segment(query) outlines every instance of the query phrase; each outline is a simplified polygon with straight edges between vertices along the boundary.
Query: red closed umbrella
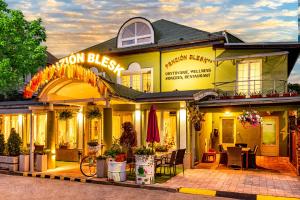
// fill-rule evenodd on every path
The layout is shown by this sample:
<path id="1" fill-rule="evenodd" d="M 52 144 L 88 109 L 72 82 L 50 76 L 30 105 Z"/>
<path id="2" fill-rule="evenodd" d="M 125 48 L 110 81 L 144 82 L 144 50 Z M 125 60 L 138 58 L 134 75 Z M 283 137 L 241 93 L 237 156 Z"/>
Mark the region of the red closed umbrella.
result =
<path id="1" fill-rule="evenodd" d="M 149 115 L 148 118 L 147 138 L 146 139 L 147 142 L 152 143 L 152 149 L 153 147 L 153 143 L 156 142 L 160 142 L 160 139 L 158 126 L 156 112 L 156 108 L 153 104 L 150 109 Z"/>

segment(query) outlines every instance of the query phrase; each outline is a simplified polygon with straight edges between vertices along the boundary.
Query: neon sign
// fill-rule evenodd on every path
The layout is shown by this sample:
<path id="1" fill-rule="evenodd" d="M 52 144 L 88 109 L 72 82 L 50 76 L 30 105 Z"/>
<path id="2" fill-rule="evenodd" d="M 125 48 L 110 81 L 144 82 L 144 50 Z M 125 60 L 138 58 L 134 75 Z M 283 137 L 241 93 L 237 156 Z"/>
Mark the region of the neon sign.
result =
<path id="1" fill-rule="evenodd" d="M 63 58 L 58 61 L 59 64 L 76 64 L 85 63 L 94 64 L 97 66 L 109 69 L 111 71 L 117 75 L 118 76 L 120 76 L 122 70 L 123 72 L 124 68 L 122 68 L 120 64 L 119 64 L 114 60 L 110 58 L 107 56 L 94 53 L 86 53 L 88 54 L 82 53 L 77 53 L 75 54 L 71 54 L 70 56 Z"/>

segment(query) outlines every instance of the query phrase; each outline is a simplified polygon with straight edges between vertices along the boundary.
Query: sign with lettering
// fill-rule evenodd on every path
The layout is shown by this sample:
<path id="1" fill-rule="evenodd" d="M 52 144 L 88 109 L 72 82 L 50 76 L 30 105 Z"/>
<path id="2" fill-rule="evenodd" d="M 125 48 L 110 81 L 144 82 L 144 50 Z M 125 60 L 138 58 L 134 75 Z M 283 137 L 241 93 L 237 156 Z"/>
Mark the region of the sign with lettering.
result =
<path id="1" fill-rule="evenodd" d="M 78 53 L 74 54 L 71 54 L 70 56 L 63 58 L 58 61 L 59 64 L 82 64 L 86 63 L 93 64 L 98 67 L 101 67 L 106 68 L 114 73 L 118 76 L 120 76 L 122 70 L 123 72 L 124 68 L 122 68 L 120 64 L 119 64 L 114 60 L 107 56 L 94 53 Z"/>
<path id="2" fill-rule="evenodd" d="M 213 88 L 214 72 L 214 50 L 210 47 L 201 48 L 184 50 L 168 52 L 162 54 L 162 91 L 185 90 L 206 89 Z"/>

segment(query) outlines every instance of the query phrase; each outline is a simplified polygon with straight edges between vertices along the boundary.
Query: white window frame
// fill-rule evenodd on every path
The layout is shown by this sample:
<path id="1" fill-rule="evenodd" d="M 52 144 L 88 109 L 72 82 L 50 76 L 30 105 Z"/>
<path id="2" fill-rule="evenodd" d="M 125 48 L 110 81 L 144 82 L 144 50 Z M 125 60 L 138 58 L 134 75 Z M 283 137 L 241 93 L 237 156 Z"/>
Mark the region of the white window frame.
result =
<path id="1" fill-rule="evenodd" d="M 118 40 L 117 47 L 119 48 L 123 48 L 133 46 L 148 44 L 154 43 L 154 31 L 152 26 L 150 22 L 144 19 L 140 18 L 135 18 L 131 20 L 130 20 L 123 25 L 120 30 L 118 36 Z M 138 36 L 136 36 L 137 24 L 137 22 L 143 23 L 149 27 L 151 33 L 146 35 Z M 124 29 L 131 25 L 131 24 L 135 24 L 135 35 L 134 37 L 126 38 L 122 38 L 122 36 Z M 149 37 L 150 37 L 150 41 L 148 42 L 137 43 L 138 39 L 146 38 Z M 134 40 L 134 44 L 123 45 L 122 43 L 125 41 L 129 41 L 130 40 Z"/>
<path id="2" fill-rule="evenodd" d="M 140 84 L 141 92 L 145 92 L 141 89 L 143 89 L 143 77 L 142 75 L 146 73 L 149 73 L 150 71 L 151 83 L 151 87 L 149 92 L 153 92 L 153 68 L 144 68 L 137 71 L 129 71 L 131 70 L 122 71 L 122 74 L 119 78 L 118 76 L 117 82 L 118 84 L 122 84 L 122 76 L 130 76 L 130 88 L 132 88 L 133 79 L 132 75 L 140 75 Z"/>
<path id="3" fill-rule="evenodd" d="M 259 62 L 260 64 L 260 72 L 261 72 L 259 80 L 256 81 L 259 81 L 260 85 L 260 91 L 257 92 L 262 92 L 262 85 L 263 87 L 262 80 L 262 59 L 252 59 L 250 60 L 242 60 L 236 63 L 236 80 L 235 91 L 239 92 L 239 64 L 248 64 L 248 86 L 246 95 L 250 95 L 250 85 L 251 81 L 255 81 L 252 79 L 251 80 L 250 73 L 250 66 L 249 68 L 250 63 L 255 63 Z"/>

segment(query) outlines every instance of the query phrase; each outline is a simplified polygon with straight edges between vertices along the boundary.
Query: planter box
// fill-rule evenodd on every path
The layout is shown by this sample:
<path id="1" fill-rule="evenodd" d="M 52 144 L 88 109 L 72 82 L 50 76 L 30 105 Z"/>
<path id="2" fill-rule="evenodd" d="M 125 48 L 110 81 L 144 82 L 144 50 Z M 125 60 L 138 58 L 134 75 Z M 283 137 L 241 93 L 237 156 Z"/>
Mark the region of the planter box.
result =
<path id="1" fill-rule="evenodd" d="M 155 155 L 135 155 L 136 163 L 136 169 L 135 167 L 136 175 L 136 183 L 139 184 L 153 184 L 155 183 L 155 179 L 154 177 L 155 173 L 154 156 Z"/>
<path id="2" fill-rule="evenodd" d="M 0 168 L 8 169 L 10 171 L 18 171 L 18 169 L 19 157 L 17 156 L 0 156 Z"/>
<path id="3" fill-rule="evenodd" d="M 108 161 L 108 171 L 107 176 L 109 181 L 120 182 L 126 181 L 126 161 L 122 162 L 110 161 Z"/>
<path id="4" fill-rule="evenodd" d="M 273 94 L 267 94 L 266 96 L 271 98 L 274 97 L 279 97 L 279 94 L 277 93 Z"/>
<path id="5" fill-rule="evenodd" d="M 36 157 L 36 171 L 39 172 L 43 172 L 47 170 L 47 155 L 43 155 L 37 154 Z"/>
<path id="6" fill-rule="evenodd" d="M 22 172 L 28 172 L 29 170 L 29 155 L 20 155 L 19 158 L 19 171 Z"/>
<path id="7" fill-rule="evenodd" d="M 262 98 L 262 97 L 261 93 L 260 95 L 250 95 L 250 98 Z"/>
<path id="8" fill-rule="evenodd" d="M 234 99 L 245 99 L 247 97 L 243 95 L 244 96 L 233 96 Z"/>
<path id="9" fill-rule="evenodd" d="M 102 178 L 107 177 L 108 170 L 107 161 L 102 159 L 97 159 L 97 176 L 98 178 Z"/>
<path id="10" fill-rule="evenodd" d="M 223 100 L 231 99 L 231 97 L 229 96 L 221 96 L 220 99 Z"/>

